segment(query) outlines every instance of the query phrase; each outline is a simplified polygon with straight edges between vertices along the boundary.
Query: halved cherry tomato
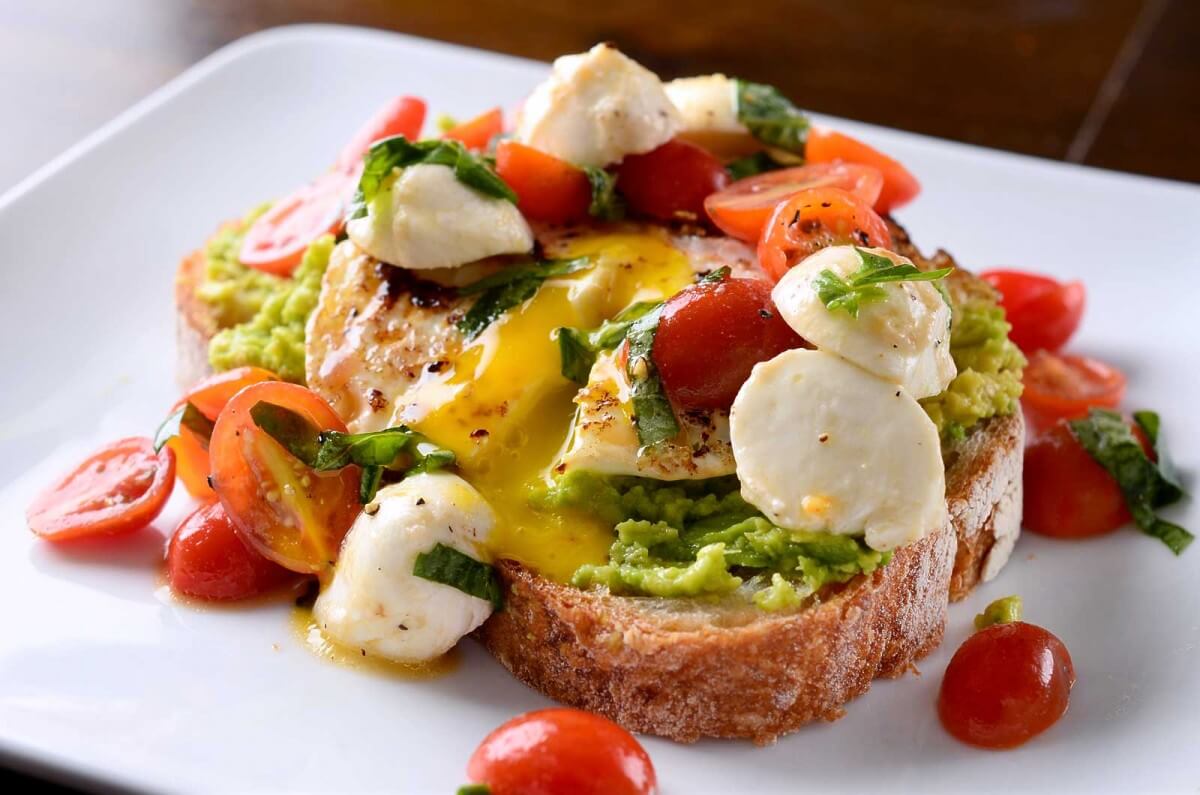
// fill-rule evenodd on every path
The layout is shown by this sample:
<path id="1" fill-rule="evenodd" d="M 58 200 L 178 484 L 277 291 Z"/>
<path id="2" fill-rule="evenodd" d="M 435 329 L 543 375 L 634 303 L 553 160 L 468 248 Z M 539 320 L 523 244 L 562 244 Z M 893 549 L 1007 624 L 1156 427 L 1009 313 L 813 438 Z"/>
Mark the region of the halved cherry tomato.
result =
<path id="1" fill-rule="evenodd" d="M 837 188 L 822 187 L 804 190 L 777 206 L 764 230 L 757 248 L 759 262 L 769 276 L 777 281 L 790 269 L 818 249 L 833 245 L 850 244 L 861 246 L 890 248 L 892 243 L 887 224 L 861 199 L 854 194 Z"/>
<path id="2" fill-rule="evenodd" d="M 1117 369 L 1098 360 L 1081 356 L 1056 354 L 1045 351 L 1039 351 L 1031 355 L 1023 376 L 1024 390 L 1021 401 L 1032 430 L 1036 432 L 1048 427 L 1060 419 L 1072 419 L 1086 416 L 1090 408 L 1115 408 L 1123 398 L 1126 387 L 1126 377 Z"/>
<path id="3" fill-rule="evenodd" d="M 189 401 L 209 420 L 215 421 L 230 398 L 244 387 L 254 383 L 279 379 L 274 373 L 263 368 L 244 366 L 210 376 L 192 387 L 172 408 L 172 413 Z M 207 440 L 202 440 L 188 428 L 182 426 L 178 434 L 167 443 L 175 453 L 177 464 L 176 473 L 191 495 L 198 498 L 210 498 L 215 496 L 207 481 L 210 470 Z"/>
<path id="4" fill-rule="evenodd" d="M 883 185 L 883 178 L 878 169 L 869 166 L 841 163 L 822 163 L 789 168 L 765 173 L 739 180 L 707 198 L 704 205 L 708 215 L 717 226 L 727 234 L 748 242 L 757 241 L 775 208 L 802 190 L 818 187 L 834 187 L 849 191 L 871 206 L 878 198 Z"/>
<path id="5" fill-rule="evenodd" d="M 1078 281 L 1063 283 L 1042 275 L 1012 270 L 990 270 L 979 274 L 1000 292 L 1002 305 L 1012 329 L 1009 336 L 1026 353 L 1041 349 L 1056 351 L 1066 344 L 1078 327 L 1084 310 L 1085 292 L 1083 284 Z"/>
<path id="6" fill-rule="evenodd" d="M 167 447 L 155 454 L 152 440 L 142 437 L 130 437 L 109 444 L 93 453 L 68 474 L 38 495 L 26 511 L 28 526 L 36 534 L 48 540 L 57 542 L 95 536 L 116 535 L 133 532 L 149 525 L 160 513 L 173 489 L 175 474 L 175 454 Z"/>
<path id="7" fill-rule="evenodd" d="M 617 168 L 617 189 L 623 195 L 632 211 L 661 220 L 702 221 L 705 216 L 705 199 L 728 184 L 729 176 L 721 162 L 706 150 L 694 144 L 676 138 L 647 153 L 627 156 Z"/>
<path id="8" fill-rule="evenodd" d="M 304 252 L 313 241 L 325 234 L 337 234 L 342 228 L 346 206 L 354 187 L 354 178 L 343 171 L 335 170 L 326 173 L 308 185 L 277 201 L 262 215 L 257 218 L 245 234 L 239 253 L 239 260 L 243 265 L 279 276 L 290 276 L 300 261 Z"/>
<path id="9" fill-rule="evenodd" d="M 883 188 L 879 197 L 874 203 L 874 209 L 885 214 L 911 201 L 920 191 L 920 184 L 913 174 L 897 161 L 870 146 L 847 135 L 821 127 L 814 127 L 809 131 L 805 151 L 805 158 L 808 163 L 824 163 L 840 161 L 865 165 L 878 169 L 883 174 Z"/>
<path id="10" fill-rule="evenodd" d="M 497 107 L 466 122 L 459 124 L 443 134 L 443 138 L 459 141 L 470 150 L 482 150 L 486 148 L 493 137 L 501 132 L 503 127 L 503 114 L 501 108 Z"/>
<path id="11" fill-rule="evenodd" d="M 689 286 L 667 301 L 663 308 L 653 347 L 652 357 L 670 399 L 682 409 L 728 409 L 756 363 L 772 358 L 782 351 L 801 346 L 805 343 L 779 315 L 772 301 L 770 284 L 759 279 L 728 279 L 717 283 L 705 283 Z"/>
<path id="12" fill-rule="evenodd" d="M 496 149 L 496 173 L 518 194 L 518 207 L 525 216 L 531 220 L 560 224 L 586 220 L 591 200 L 591 185 L 584 171 L 565 161 L 514 141 L 502 141 Z"/>
<path id="13" fill-rule="evenodd" d="M 426 103 L 420 99 L 409 96 L 400 96 L 391 100 L 379 109 L 355 134 L 342 150 L 335 163 L 335 170 L 356 174 L 368 149 L 375 141 L 401 134 L 412 141 L 419 138 L 426 114 Z"/>
<path id="14" fill-rule="evenodd" d="M 608 719 L 584 711 L 564 708 L 551 708 L 523 714 L 507 722 L 488 735 L 473 754 L 466 769 L 472 782 L 486 784 L 492 795 L 651 795 L 657 791 L 656 773 L 647 753 L 632 735 Z"/>
<path id="15" fill-rule="evenodd" d="M 295 574 L 267 559 L 247 545 L 237 534 L 222 505 L 214 500 L 199 507 L 185 518 L 170 539 L 167 551 L 167 579 L 173 591 L 186 596 L 208 600 L 234 600 L 252 597 L 272 590 L 295 578 Z"/>
<path id="16" fill-rule="evenodd" d="M 974 634 L 957 650 L 945 672 L 938 699 L 938 711 L 941 722 L 948 732 L 963 742 L 984 748 L 1001 749 L 1019 746 L 1046 730 L 1061 718 L 1068 708 L 1070 692 L 1077 679 L 1070 654 L 1060 639 L 1042 627 L 1022 622 L 1012 622 L 993 625 Z"/>
<path id="17" fill-rule="evenodd" d="M 249 412 L 260 401 L 272 403 L 299 413 L 318 429 L 346 432 L 346 427 L 326 402 L 306 388 L 282 382 L 263 382 L 246 387 L 230 400 L 216 421 L 210 446 L 213 488 L 242 538 L 264 556 L 295 572 L 326 573 L 335 562 L 342 540 L 359 512 L 358 491 L 360 472 L 354 465 L 335 472 L 313 472 L 255 424 Z"/>

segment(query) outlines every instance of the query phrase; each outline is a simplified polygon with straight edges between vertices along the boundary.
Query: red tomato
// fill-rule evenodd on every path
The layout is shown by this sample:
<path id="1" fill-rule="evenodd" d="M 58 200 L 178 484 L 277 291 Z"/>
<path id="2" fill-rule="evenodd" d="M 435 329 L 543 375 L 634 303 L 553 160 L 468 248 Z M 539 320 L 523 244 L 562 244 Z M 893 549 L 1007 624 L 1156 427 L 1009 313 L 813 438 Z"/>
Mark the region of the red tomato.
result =
<path id="1" fill-rule="evenodd" d="M 486 149 L 493 137 L 502 131 L 503 123 L 503 117 L 502 110 L 497 107 L 471 120 L 458 125 L 443 134 L 442 138 L 457 140 L 469 149 L 478 150 Z"/>
<path id="2" fill-rule="evenodd" d="M 524 714 L 507 722 L 487 736 L 471 757 L 466 770 L 472 782 L 488 784 L 492 795 L 651 795 L 657 791 L 656 775 L 649 756 L 633 736 L 610 720 L 584 711 L 564 708 L 551 708 Z"/>
<path id="3" fill-rule="evenodd" d="M 1117 482 L 1078 442 L 1066 421 L 1062 420 L 1051 427 L 1026 448 L 1023 474 L 1024 494 L 1023 525 L 1032 532 L 1060 538 L 1079 538 L 1108 533 L 1130 522 L 1131 517 Z"/>
<path id="4" fill-rule="evenodd" d="M 1022 622 L 992 625 L 974 634 L 957 650 L 945 672 L 938 700 L 938 714 L 945 729 L 959 740 L 978 747 L 1001 749 L 1017 747 L 1043 732 L 1059 720 L 1068 708 L 1070 692 L 1077 678 L 1067 648 L 1055 635 L 1040 627 Z"/>
<path id="5" fill-rule="evenodd" d="M 777 281 L 790 269 L 818 249 L 832 245 L 851 244 L 867 247 L 891 248 L 892 243 L 887 224 L 864 201 L 853 194 L 837 188 L 822 187 L 804 190 L 785 202 L 780 203 L 773 213 L 758 244 L 757 253 L 760 264 L 771 278 Z"/>
<path id="6" fill-rule="evenodd" d="M 231 399 L 217 419 L 210 445 L 213 488 L 242 538 L 264 556 L 293 571 L 304 573 L 328 573 L 336 559 L 342 540 L 359 511 L 358 494 L 360 471 L 353 465 L 336 472 L 312 472 L 254 423 L 249 411 L 260 401 L 273 403 L 301 414 L 316 428 L 346 432 L 346 427 L 323 399 L 303 387 L 282 382 L 263 382 L 246 387 Z"/>
<path id="7" fill-rule="evenodd" d="M 617 188 L 627 201 L 629 208 L 635 212 L 665 221 L 676 220 L 699 221 L 705 217 L 705 198 L 726 187 L 730 177 L 720 161 L 706 150 L 694 144 L 675 139 L 647 153 L 627 156 L 618 167 Z"/>
<path id="8" fill-rule="evenodd" d="M 779 315 L 771 299 L 771 286 L 764 281 L 755 279 L 728 279 L 722 282 L 691 285 L 672 297 L 664 304 L 651 355 L 669 397 L 681 409 L 728 409 L 756 363 L 770 359 L 782 351 L 804 345 L 803 341 Z"/>
<path id="9" fill-rule="evenodd" d="M 172 492 L 175 475 L 175 454 L 166 448 L 156 454 L 151 440 L 143 437 L 130 437 L 112 443 L 93 453 L 68 474 L 38 495 L 26 511 L 28 526 L 35 534 L 54 542 L 97 536 L 125 534 L 146 527 L 158 516 Z"/>
<path id="10" fill-rule="evenodd" d="M 874 203 L 874 209 L 885 214 L 911 201 L 920 191 L 920 184 L 913 174 L 897 161 L 862 142 L 847 135 L 819 127 L 815 127 L 809 130 L 805 151 L 806 161 L 810 163 L 824 163 L 840 161 L 865 165 L 878 169 L 883 174 L 883 189 L 878 199 Z"/>
<path id="11" fill-rule="evenodd" d="M 1056 351 L 1066 344 L 1078 327 L 1084 310 L 1086 290 L 1080 281 L 1062 283 L 1045 276 L 1013 270 L 990 270 L 979 274 L 1000 292 L 1002 305 L 1012 326 L 1010 338 L 1026 353 L 1042 349 Z"/>
<path id="12" fill-rule="evenodd" d="M 393 99 L 378 110 L 355 134 L 342 150 L 335 163 L 335 170 L 356 174 L 367 151 L 373 143 L 384 138 L 401 135 L 411 140 L 419 138 L 426 114 L 425 102 L 415 97 L 401 96 Z"/>
<path id="13" fill-rule="evenodd" d="M 518 207 L 529 220 L 560 224 L 586 220 L 591 200 L 591 185 L 585 172 L 571 164 L 538 150 L 513 141 L 502 141 L 496 149 L 496 173 L 518 194 Z"/>
<path id="14" fill-rule="evenodd" d="M 346 203 L 355 186 L 355 179 L 344 171 L 334 170 L 323 175 L 313 182 L 274 203 L 269 210 L 257 218 L 245 234 L 239 253 L 239 260 L 243 265 L 279 276 L 290 276 L 310 244 L 324 234 L 336 234 L 341 230 Z"/>
<path id="15" fill-rule="evenodd" d="M 883 185 L 883 178 L 879 170 L 868 166 L 840 163 L 822 163 L 778 170 L 742 179 L 707 198 L 704 205 L 709 217 L 726 234 L 748 242 L 757 241 L 775 208 L 802 190 L 818 187 L 833 187 L 852 192 L 870 206 L 877 200 Z"/>
<path id="16" fill-rule="evenodd" d="M 179 594 L 204 600 L 234 600 L 252 597 L 276 588 L 296 577 L 293 573 L 264 557 L 240 539 L 220 502 L 212 501 L 199 507 L 185 518 L 171 538 L 167 549 L 167 578 L 172 590 Z"/>
<path id="17" fill-rule="evenodd" d="M 1047 428 L 1060 418 L 1072 419 L 1086 416 L 1090 408 L 1115 408 L 1123 398 L 1126 386 L 1126 377 L 1117 369 L 1097 360 L 1080 356 L 1055 354 L 1039 351 L 1030 356 L 1023 378 L 1024 388 L 1022 404 L 1034 432 Z"/>

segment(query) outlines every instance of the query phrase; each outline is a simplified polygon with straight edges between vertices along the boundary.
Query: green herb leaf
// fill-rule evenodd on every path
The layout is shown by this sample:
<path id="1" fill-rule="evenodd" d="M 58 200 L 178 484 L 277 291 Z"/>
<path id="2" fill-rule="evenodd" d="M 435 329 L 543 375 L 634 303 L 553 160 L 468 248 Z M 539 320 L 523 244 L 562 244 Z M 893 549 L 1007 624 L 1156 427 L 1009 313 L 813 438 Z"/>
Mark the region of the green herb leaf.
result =
<path id="1" fill-rule="evenodd" d="M 483 162 L 467 150 L 461 143 L 451 140 L 428 140 L 412 142 L 402 136 L 393 136 L 373 143 L 365 156 L 363 172 L 349 208 L 349 219 L 367 216 L 369 205 L 395 170 L 419 164 L 443 165 L 452 168 L 457 179 L 464 184 L 488 196 L 516 203 L 517 197 L 510 187 Z"/>
<path id="2" fill-rule="evenodd" d="M 381 483 L 383 471 L 383 467 L 379 466 L 364 466 L 361 471 L 359 491 L 359 498 L 360 504 L 365 505 L 371 502 L 375 497 Z"/>
<path id="3" fill-rule="evenodd" d="M 156 432 L 153 443 L 155 452 L 159 452 L 170 440 L 179 434 L 181 428 L 186 428 L 196 435 L 202 446 L 206 449 L 215 423 L 204 416 L 191 402 L 187 402 L 175 411 L 161 424 Z"/>
<path id="4" fill-rule="evenodd" d="M 615 221 L 625 217 L 625 204 L 615 190 L 617 176 L 599 167 L 585 167 L 585 171 L 591 187 L 591 199 L 588 210 L 590 216 L 606 221 Z"/>
<path id="5" fill-rule="evenodd" d="M 1164 493 L 1167 496 L 1175 495 L 1170 501 L 1183 497 L 1184 491 L 1182 481 L 1159 433 L 1161 423 L 1158 413 L 1147 410 L 1134 411 L 1132 417 L 1146 435 L 1155 454 L 1159 473 L 1168 486 Z M 1161 507 L 1167 503 L 1160 503 L 1154 507 Z"/>
<path id="6" fill-rule="evenodd" d="M 503 313 L 534 296 L 544 281 L 552 277 L 570 274 L 589 267 L 594 263 L 588 257 L 569 260 L 546 260 L 523 265 L 513 265 L 458 290 L 460 295 L 480 294 L 478 300 L 456 325 L 469 341 L 474 339 Z"/>
<path id="7" fill-rule="evenodd" d="M 822 302 L 829 311 L 843 310 L 856 319 L 861 305 L 886 299 L 887 293 L 877 285 L 896 282 L 935 282 L 944 278 L 953 272 L 953 267 L 924 272 L 910 264 L 899 264 L 886 257 L 862 248 L 855 247 L 863 265 L 844 279 L 829 269 L 824 269 L 813 279 L 812 284 Z"/>
<path id="8" fill-rule="evenodd" d="M 491 795 L 491 791 L 489 786 L 485 784 L 469 784 L 461 786 L 457 791 L 455 795 Z"/>
<path id="9" fill-rule="evenodd" d="M 489 601 L 497 611 L 503 606 L 502 590 L 494 568 L 471 557 L 454 548 L 439 543 L 431 550 L 418 555 L 414 564 L 413 574 L 418 577 L 450 586 L 470 595 Z"/>
<path id="10" fill-rule="evenodd" d="M 754 137 L 765 144 L 796 153 L 803 153 L 810 124 L 806 115 L 774 87 L 737 79 L 737 118 Z"/>
<path id="11" fill-rule="evenodd" d="M 726 169 L 729 173 L 732 180 L 735 181 L 786 167 L 786 165 L 776 160 L 766 151 L 759 151 L 747 156 L 733 160 L 726 165 Z"/>
<path id="12" fill-rule="evenodd" d="M 728 266 L 722 266 L 709 272 L 697 280 L 697 284 L 709 284 L 722 282 L 728 280 L 731 274 L 731 268 Z"/>
<path id="13" fill-rule="evenodd" d="M 1023 601 L 1019 595 L 1012 595 L 992 601 L 983 611 L 975 617 L 974 622 L 977 631 L 993 625 L 1021 621 L 1023 613 Z"/>
<path id="14" fill-rule="evenodd" d="M 562 375 L 572 381 L 585 385 L 598 354 L 603 351 L 615 349 L 626 337 L 629 328 L 633 322 L 660 306 L 662 302 L 638 302 L 626 308 L 611 320 L 605 322 L 596 329 L 589 331 L 567 327 L 559 328 L 556 333 L 560 354 Z"/>
<path id="15" fill-rule="evenodd" d="M 310 468 L 315 468 L 321 445 L 321 430 L 301 415 L 289 409 L 261 400 L 251 408 L 250 415 L 255 424 L 281 445 L 292 455 Z"/>
<path id="16" fill-rule="evenodd" d="M 1075 437 L 1094 460 L 1113 476 L 1120 488 L 1136 525 L 1146 534 L 1158 538 L 1178 555 L 1194 540 L 1193 535 L 1184 528 L 1158 517 L 1154 510 L 1178 501 L 1184 493 L 1168 464 L 1168 472 L 1148 457 L 1129 426 L 1118 412 L 1093 408 L 1086 418 L 1070 421 L 1069 425 Z M 1157 451 L 1160 431 L 1158 416 L 1150 412 L 1139 412 L 1135 416 Z"/>
<path id="17" fill-rule="evenodd" d="M 630 381 L 633 418 L 638 434 L 640 444 L 644 447 L 650 447 L 672 438 L 679 433 L 680 427 L 653 361 L 652 350 L 661 314 L 661 304 L 633 322 L 627 331 L 629 346 L 627 373 Z"/>

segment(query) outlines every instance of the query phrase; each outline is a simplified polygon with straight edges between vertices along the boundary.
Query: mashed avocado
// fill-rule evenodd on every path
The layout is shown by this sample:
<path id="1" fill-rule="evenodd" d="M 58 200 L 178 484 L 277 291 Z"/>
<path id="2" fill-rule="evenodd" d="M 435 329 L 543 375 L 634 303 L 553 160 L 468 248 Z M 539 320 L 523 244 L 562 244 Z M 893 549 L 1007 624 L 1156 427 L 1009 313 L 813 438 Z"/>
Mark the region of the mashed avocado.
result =
<path id="1" fill-rule="evenodd" d="M 954 306 L 954 316 L 951 334 L 951 353 L 959 372 L 942 394 L 920 401 L 946 441 L 961 438 L 967 430 L 982 420 L 993 416 L 1009 414 L 1016 410 L 1022 390 L 1021 376 L 1026 362 L 1020 350 L 1007 336 L 1011 326 L 1006 320 L 1003 309 L 990 299 L 975 297 Z"/>
<path id="2" fill-rule="evenodd" d="M 238 255 L 246 230 L 270 205 L 264 204 L 249 213 L 241 222 L 223 227 L 208 243 L 205 250 L 206 261 L 204 279 L 197 289 L 197 296 L 209 305 L 220 328 L 224 329 L 253 319 L 267 299 L 290 280 L 279 277 L 246 267 L 238 261 Z"/>
<path id="3" fill-rule="evenodd" d="M 729 477 L 698 481 L 666 482 L 630 477 L 606 477 L 575 470 L 557 479 L 549 488 L 535 496 L 535 501 L 547 509 L 577 509 L 614 522 L 616 535 L 607 564 L 580 566 L 571 581 L 578 587 L 605 586 L 615 593 L 664 597 L 721 596 L 747 585 L 755 603 L 765 611 L 796 607 L 825 584 L 845 582 L 859 574 L 872 572 L 889 561 L 891 555 L 868 549 L 858 538 L 790 531 L 775 526 L 741 498 L 737 478 Z"/>

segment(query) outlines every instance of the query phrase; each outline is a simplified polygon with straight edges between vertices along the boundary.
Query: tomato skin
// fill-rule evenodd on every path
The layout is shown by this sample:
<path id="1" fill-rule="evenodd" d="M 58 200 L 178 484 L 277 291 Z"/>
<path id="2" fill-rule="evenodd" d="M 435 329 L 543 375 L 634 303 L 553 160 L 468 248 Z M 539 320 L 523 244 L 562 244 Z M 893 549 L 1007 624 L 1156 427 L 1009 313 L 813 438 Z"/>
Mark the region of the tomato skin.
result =
<path id="1" fill-rule="evenodd" d="M 1030 356 L 1023 378 L 1024 387 L 1021 402 L 1032 430 L 1035 434 L 1051 426 L 1060 419 L 1074 419 L 1086 416 L 1091 408 L 1117 408 L 1125 393 L 1127 379 L 1119 370 L 1098 360 L 1087 357 L 1055 354 L 1044 351 L 1039 351 Z"/>
<path id="2" fill-rule="evenodd" d="M 457 125 L 443 134 L 442 138 L 457 140 L 469 149 L 478 151 L 486 149 L 492 138 L 501 132 L 503 127 L 503 114 L 501 108 L 496 107 L 466 122 Z"/>
<path id="3" fill-rule="evenodd" d="M 343 148 L 335 162 L 334 169 L 356 175 L 366 153 L 373 143 L 384 138 L 401 135 L 411 140 L 419 138 L 426 114 L 426 103 L 419 98 L 408 96 L 398 96 L 382 106 L 355 134 Z"/>
<path id="4" fill-rule="evenodd" d="M 270 402 L 299 413 L 319 429 L 346 432 L 346 428 L 333 410 L 317 394 L 297 385 L 275 381 L 252 384 L 236 394 L 223 409 L 216 422 L 210 444 L 211 480 L 216 493 L 242 539 L 265 557 L 294 572 L 326 574 L 336 561 L 342 540 L 361 509 L 358 500 L 360 469 L 354 465 L 335 472 L 312 472 L 255 424 L 249 412 L 260 401 Z"/>
<path id="5" fill-rule="evenodd" d="M 538 150 L 513 141 L 502 141 L 496 149 L 496 173 L 518 194 L 518 207 L 528 219 L 553 224 L 563 224 L 586 220 L 591 200 L 591 186 L 585 172 L 571 164 Z"/>
<path id="6" fill-rule="evenodd" d="M 842 189 L 824 187 L 804 190 L 777 206 L 764 229 L 757 248 L 758 260 L 768 275 L 776 282 L 792 267 L 820 248 L 849 243 L 861 246 L 891 248 L 892 240 L 886 222 L 858 197 Z"/>
<path id="7" fill-rule="evenodd" d="M 668 300 L 663 308 L 652 351 L 652 357 L 669 398 L 681 409 L 728 409 L 756 363 L 770 359 L 780 352 L 806 344 L 780 316 L 772 301 L 770 284 L 758 279 L 727 279 L 717 283 L 703 283 L 689 286 Z"/>
<path id="8" fill-rule="evenodd" d="M 1049 277 L 1015 270 L 988 270 L 979 275 L 1000 292 L 1002 305 L 1012 328 L 1009 336 L 1024 352 L 1029 353 L 1041 349 L 1056 351 L 1065 345 L 1078 328 L 1084 310 L 1086 293 L 1083 284 L 1078 281 L 1061 283 Z"/>
<path id="9" fill-rule="evenodd" d="M 1076 680 L 1075 670 L 1069 653 L 1062 641 L 1043 628 L 1022 621 L 993 625 L 972 635 L 957 650 L 945 672 L 938 699 L 938 716 L 948 732 L 963 742 L 984 748 L 1003 749 L 1016 747 L 1043 732 L 1059 720 L 1068 708 L 1070 692 Z"/>
<path id="10" fill-rule="evenodd" d="M 106 445 L 90 455 L 70 472 L 40 493 L 26 511 L 27 524 L 35 534 L 50 541 L 59 542 L 98 536 L 113 536 L 134 532 L 147 526 L 158 516 L 172 492 L 175 478 L 175 455 L 168 447 L 155 454 L 152 440 L 142 437 L 129 437 Z"/>
<path id="11" fill-rule="evenodd" d="M 256 219 L 246 233 L 239 251 L 239 260 L 243 265 L 278 276 L 289 277 L 300 262 L 305 251 L 313 241 L 325 234 L 337 234 L 343 226 L 345 209 L 356 183 L 355 176 L 334 169 L 289 195 L 277 201 L 264 213 Z"/>
<path id="12" fill-rule="evenodd" d="M 866 144 L 847 135 L 821 127 L 814 127 L 809 130 L 805 152 L 806 161 L 810 163 L 824 163 L 840 161 L 871 166 L 882 171 L 884 182 L 882 191 L 873 208 L 881 214 L 886 214 L 909 202 L 919 194 L 921 187 L 915 176 L 896 160 Z"/>
<path id="13" fill-rule="evenodd" d="M 488 735 L 471 757 L 467 769 L 471 782 L 488 784 L 492 795 L 653 795 L 657 790 L 656 774 L 649 756 L 633 736 L 610 720 L 584 711 L 565 708 L 551 708 L 524 714 L 507 722 Z"/>
<path id="14" fill-rule="evenodd" d="M 1042 434 L 1026 448 L 1023 477 L 1024 494 L 1023 525 L 1034 533 L 1060 538 L 1081 538 L 1109 533 L 1130 522 L 1131 517 L 1117 482 L 1080 444 L 1065 421 L 1060 421 Z"/>
<path id="15" fill-rule="evenodd" d="M 706 150 L 694 144 L 674 139 L 647 153 L 626 156 L 617 169 L 617 188 L 634 212 L 664 221 L 681 220 L 696 222 L 705 218 L 705 199 L 712 194 L 725 188 L 729 181 L 729 175 L 720 161 Z"/>
<path id="16" fill-rule="evenodd" d="M 241 540 L 221 504 L 214 500 L 200 506 L 183 520 L 169 541 L 167 552 L 167 579 L 172 590 L 178 594 L 199 599 L 217 601 L 245 599 L 270 591 L 294 579 L 296 575 L 264 557 Z"/>
<path id="17" fill-rule="evenodd" d="M 883 185 L 883 178 L 878 169 L 856 164 L 834 163 L 812 164 L 763 173 L 734 182 L 724 189 L 707 197 L 704 203 L 706 212 L 715 225 L 728 235 L 749 242 L 757 242 L 776 207 L 802 190 L 815 187 L 835 187 L 854 193 L 870 206 L 877 200 Z"/>

